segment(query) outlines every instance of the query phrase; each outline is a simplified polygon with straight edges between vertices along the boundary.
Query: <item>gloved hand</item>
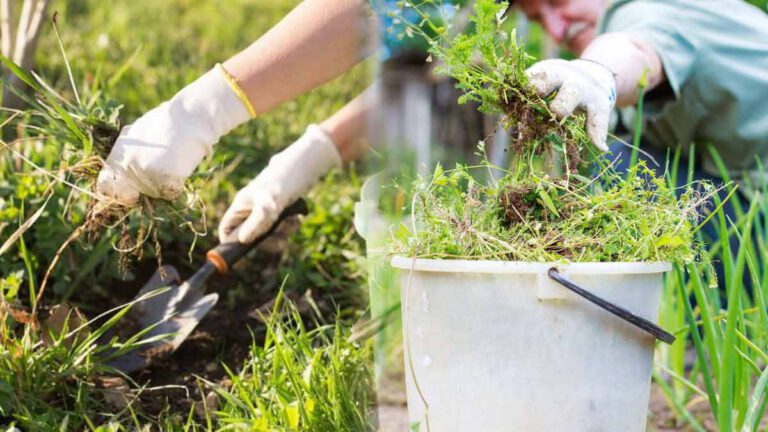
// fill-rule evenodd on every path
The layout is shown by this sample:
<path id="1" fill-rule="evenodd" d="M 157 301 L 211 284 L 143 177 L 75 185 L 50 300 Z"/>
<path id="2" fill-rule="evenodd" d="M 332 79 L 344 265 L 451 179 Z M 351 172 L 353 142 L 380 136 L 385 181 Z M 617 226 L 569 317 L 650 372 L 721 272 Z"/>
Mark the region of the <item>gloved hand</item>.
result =
<path id="1" fill-rule="evenodd" d="M 253 110 L 243 94 L 238 95 L 234 89 L 239 87 L 221 66 L 217 66 L 184 88 L 171 99 L 146 113 L 131 125 L 125 127 L 116 141 L 97 180 L 97 192 L 126 205 L 136 205 L 141 193 L 151 197 L 173 200 L 181 193 L 186 179 L 222 136 L 251 117 Z"/>
<path id="2" fill-rule="evenodd" d="M 530 83 L 541 97 L 545 97 L 557 90 L 557 94 L 550 104 L 551 110 L 558 116 L 562 118 L 570 116 L 577 107 L 586 111 L 587 117 L 586 128 L 591 141 L 601 151 L 609 151 L 606 142 L 610 117 L 616 101 L 616 82 L 612 72 L 607 67 L 588 60 L 575 60 L 569 61 L 557 59 L 541 61 L 530 67 L 527 71 Z"/>
<path id="3" fill-rule="evenodd" d="M 281 152 L 273 156 L 264 170 L 238 193 L 221 220 L 218 231 L 221 243 L 234 242 L 249 243 L 268 230 L 277 219 L 284 208 L 307 193 L 320 177 L 335 167 L 340 167 L 342 162 L 340 155 L 329 135 L 317 125 L 310 125 L 302 137 Z M 285 221 L 278 230 L 277 234 L 285 236 Z M 296 222 L 287 220 L 288 224 Z"/>

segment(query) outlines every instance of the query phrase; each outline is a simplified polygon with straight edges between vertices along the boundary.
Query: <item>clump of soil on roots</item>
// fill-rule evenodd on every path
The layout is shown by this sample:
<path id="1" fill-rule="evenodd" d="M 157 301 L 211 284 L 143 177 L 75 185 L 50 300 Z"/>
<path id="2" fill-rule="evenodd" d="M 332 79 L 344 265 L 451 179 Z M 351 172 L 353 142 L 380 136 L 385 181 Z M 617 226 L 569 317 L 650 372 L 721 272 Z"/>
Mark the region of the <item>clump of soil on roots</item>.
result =
<path id="1" fill-rule="evenodd" d="M 576 173 L 584 161 L 581 155 L 581 148 L 576 138 L 571 135 L 563 124 L 550 115 L 545 115 L 537 112 L 534 106 L 514 92 L 507 91 L 501 98 L 504 115 L 501 124 L 506 128 L 513 129 L 510 139 L 509 149 L 513 155 L 520 155 L 530 153 L 537 155 L 548 154 L 552 149 L 552 140 L 561 140 L 565 150 L 565 158 L 562 162 L 569 173 Z M 533 91 L 519 87 L 518 83 L 510 83 L 509 87 L 521 92 L 531 93 L 531 97 L 537 97 Z"/>
<path id="2" fill-rule="evenodd" d="M 528 219 L 529 214 L 535 210 L 536 206 L 535 197 L 531 197 L 532 187 L 522 186 L 506 186 L 499 192 L 499 203 L 503 213 L 504 220 L 510 225 L 523 222 Z"/>

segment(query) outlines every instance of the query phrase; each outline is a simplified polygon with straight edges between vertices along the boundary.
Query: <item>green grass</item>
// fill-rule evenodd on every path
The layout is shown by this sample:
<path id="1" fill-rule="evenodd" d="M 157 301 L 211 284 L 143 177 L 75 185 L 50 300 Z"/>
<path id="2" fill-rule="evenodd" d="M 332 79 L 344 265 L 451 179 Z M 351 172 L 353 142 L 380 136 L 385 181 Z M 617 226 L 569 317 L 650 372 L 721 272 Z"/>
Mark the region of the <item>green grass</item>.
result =
<path id="1" fill-rule="evenodd" d="M 375 400 L 373 381 L 371 342 L 367 341 L 350 342 L 350 333 L 339 320 L 334 326 L 315 322 L 309 330 L 295 306 L 278 295 L 278 300 L 266 320 L 266 333 L 263 343 L 252 342 L 248 359 L 239 371 L 227 370 L 231 379 L 225 384 L 200 380 L 199 385 L 209 389 L 217 396 L 215 406 L 207 407 L 208 397 L 199 401 L 201 412 L 188 414 L 167 411 L 159 418 L 148 417 L 134 404 L 142 390 L 138 385 L 117 394 L 127 402 L 121 410 L 106 399 L 107 390 L 100 385 L 112 371 L 104 362 L 141 343 L 140 335 L 120 343 L 96 343 L 103 335 L 118 324 L 131 305 L 119 308 L 106 322 L 84 321 L 76 310 L 60 310 L 57 320 L 50 318 L 35 325 L 25 320 L 25 316 L 3 304 L 0 316 L 0 422 L 32 431 L 67 430 L 128 430 L 153 424 L 165 430 L 187 430 L 318 431 L 359 431 L 374 430 L 373 404 Z M 3 283 L 4 294 L 10 294 L 18 282 L 6 279 Z"/>
<path id="2" fill-rule="evenodd" d="M 289 306 L 286 321 L 275 317 L 269 320 L 264 345 L 252 345 L 250 358 L 239 373 L 230 372 L 232 384 L 229 388 L 215 388 L 223 402 L 215 414 L 219 430 L 249 430 L 254 431 L 291 430 L 321 432 L 374 430 L 372 410 L 375 399 L 373 388 L 372 352 L 370 343 L 349 342 L 349 333 L 339 325 L 319 325 L 313 330 L 306 329 L 298 312 Z M 278 301 L 272 317 L 278 316 L 283 307 Z"/>
<path id="3" fill-rule="evenodd" d="M 471 168 L 461 167 L 445 173 L 439 165 L 432 178 L 416 182 L 413 203 L 414 227 L 410 229 L 403 226 L 394 235 L 393 253 L 424 258 L 505 260 L 547 262 L 566 260 L 576 262 L 692 261 L 696 255 L 692 247 L 699 206 L 708 196 L 691 192 L 677 199 L 674 189 L 667 187 L 663 179 L 655 179 L 652 172 L 643 164 L 638 164 L 628 172 L 629 180 L 604 184 L 583 178 L 560 181 L 544 177 L 535 177 L 533 185 L 505 184 L 506 178 L 486 183 L 478 181 L 472 171 L 483 171 L 491 167 L 487 165 Z M 607 179 L 616 179 L 614 173 Z"/>
<path id="4" fill-rule="evenodd" d="M 0 418 L 3 423 L 17 424 L 32 431 L 90 427 L 100 422 L 98 412 L 106 412 L 110 409 L 96 383 L 100 377 L 111 370 L 104 364 L 108 359 L 135 348 L 140 343 L 142 333 L 123 341 L 112 339 L 110 343 L 98 342 L 114 329 L 122 317 L 130 310 L 131 304 L 115 308 L 89 321 L 75 309 L 60 305 L 35 317 L 13 305 L 20 281 L 13 275 L 0 280 Z M 128 419 L 128 412 L 114 412 L 111 417 Z"/>

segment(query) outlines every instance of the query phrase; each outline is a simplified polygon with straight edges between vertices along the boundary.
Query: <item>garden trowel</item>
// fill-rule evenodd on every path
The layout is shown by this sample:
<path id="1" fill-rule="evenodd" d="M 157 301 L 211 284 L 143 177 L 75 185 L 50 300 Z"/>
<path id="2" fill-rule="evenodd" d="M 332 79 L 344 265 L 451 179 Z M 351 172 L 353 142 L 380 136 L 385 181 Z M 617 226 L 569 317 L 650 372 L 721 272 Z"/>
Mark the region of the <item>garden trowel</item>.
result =
<path id="1" fill-rule="evenodd" d="M 220 244 L 206 253 L 206 263 L 186 281 L 181 282 L 178 272 L 173 266 L 167 265 L 157 270 L 150 280 L 144 285 L 135 298 L 128 316 L 142 329 L 147 329 L 140 339 L 148 342 L 142 344 L 139 348 L 118 356 L 110 362 L 111 366 L 125 373 L 130 373 L 146 367 L 155 354 L 168 354 L 176 350 L 192 332 L 201 320 L 218 301 L 218 293 L 205 294 L 204 284 L 213 273 L 226 273 L 237 261 L 274 232 L 283 220 L 291 216 L 307 213 L 306 201 L 300 199 L 285 209 L 269 230 L 249 244 L 242 244 L 237 242 Z"/>

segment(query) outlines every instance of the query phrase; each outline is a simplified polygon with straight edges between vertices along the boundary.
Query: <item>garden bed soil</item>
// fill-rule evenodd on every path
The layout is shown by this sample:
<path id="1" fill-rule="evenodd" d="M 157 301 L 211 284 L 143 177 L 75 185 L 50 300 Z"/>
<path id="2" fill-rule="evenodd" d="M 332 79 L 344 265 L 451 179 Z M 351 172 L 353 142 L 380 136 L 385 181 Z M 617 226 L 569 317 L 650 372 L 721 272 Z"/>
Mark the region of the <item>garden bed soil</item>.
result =
<path id="1" fill-rule="evenodd" d="M 208 293 L 217 292 L 220 297 L 219 302 L 204 318 L 184 343 L 174 353 L 160 347 L 146 354 L 151 358 L 149 367 L 130 375 L 131 379 L 144 388 L 140 391 L 131 390 L 121 378 L 103 377 L 98 381 L 106 400 L 117 408 L 126 401 L 132 403 L 136 411 L 152 417 L 159 416 L 162 412 L 184 415 L 193 407 L 201 408 L 203 399 L 215 404 L 210 387 L 205 381 L 227 386 L 230 380 L 222 365 L 226 364 L 232 371 L 238 371 L 247 359 L 254 338 L 258 341 L 263 339 L 265 329 L 257 311 L 268 313 L 279 290 L 279 283 L 276 270 L 278 262 L 277 257 L 258 255 L 257 260 L 240 262 L 229 274 L 212 276 L 205 287 Z M 115 281 L 110 286 L 110 300 L 98 302 L 102 310 L 124 304 L 132 299 L 157 268 L 157 261 L 147 260 L 134 266 L 135 281 Z M 189 276 L 197 269 L 182 255 L 173 260 L 166 258 L 165 262 L 175 264 L 182 278 Z M 129 320 L 123 320 L 121 333 L 137 331 Z M 87 310 L 89 317 L 98 314 L 99 310 Z M 78 303 L 87 305 L 95 303 L 79 299 Z M 288 297 L 298 300 L 300 296 L 288 293 Z M 116 398 L 115 392 L 124 394 Z"/>
<path id="2" fill-rule="evenodd" d="M 688 425 L 676 420 L 675 412 L 671 409 L 660 388 L 654 383 L 651 392 L 651 398 L 649 407 L 648 432 L 691 432 L 695 430 Z M 711 432 L 718 432 L 718 426 L 713 416 L 707 401 L 702 398 L 694 401 L 687 406 L 695 418 L 699 421 L 706 431 Z"/>

